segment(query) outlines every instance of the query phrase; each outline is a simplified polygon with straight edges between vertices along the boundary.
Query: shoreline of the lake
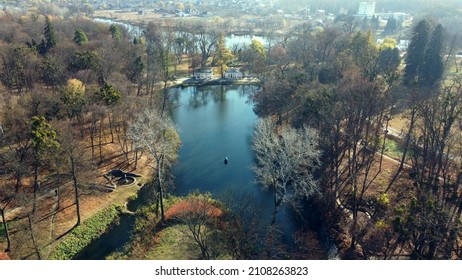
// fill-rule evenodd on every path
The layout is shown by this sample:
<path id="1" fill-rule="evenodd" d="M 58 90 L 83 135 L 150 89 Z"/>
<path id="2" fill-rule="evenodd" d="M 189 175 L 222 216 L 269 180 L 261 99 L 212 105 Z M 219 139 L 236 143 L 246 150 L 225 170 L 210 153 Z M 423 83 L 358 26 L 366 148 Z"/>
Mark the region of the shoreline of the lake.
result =
<path id="1" fill-rule="evenodd" d="M 251 78 L 245 77 L 247 78 L 237 79 L 216 78 L 208 79 L 183 78 L 181 78 L 174 80 L 170 87 L 175 88 L 181 88 L 193 86 L 201 86 L 224 85 L 249 85 L 260 86 L 262 81 L 257 78 Z"/>

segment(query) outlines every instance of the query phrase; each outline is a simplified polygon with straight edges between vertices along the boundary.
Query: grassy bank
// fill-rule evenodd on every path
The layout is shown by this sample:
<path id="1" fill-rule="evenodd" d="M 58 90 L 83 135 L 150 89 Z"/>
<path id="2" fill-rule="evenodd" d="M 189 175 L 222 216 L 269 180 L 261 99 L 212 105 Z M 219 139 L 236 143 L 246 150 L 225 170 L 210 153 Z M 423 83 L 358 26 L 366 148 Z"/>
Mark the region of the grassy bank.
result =
<path id="1" fill-rule="evenodd" d="M 197 260 L 201 258 L 200 252 L 196 245 L 191 238 L 187 235 L 188 231 L 187 226 L 183 225 L 174 225 L 166 228 L 157 234 L 156 239 L 157 243 L 154 247 L 147 250 L 147 253 L 144 257 L 144 259 L 151 260 Z"/>
<path id="2" fill-rule="evenodd" d="M 67 260 L 72 259 L 77 256 L 80 252 L 94 240 L 98 238 L 108 230 L 111 225 L 118 217 L 121 212 L 121 208 L 114 205 L 111 205 L 86 220 L 79 226 L 75 228 L 66 236 L 64 241 L 58 244 L 52 253 L 50 254 L 49 259 L 60 260 Z"/>
<path id="3" fill-rule="evenodd" d="M 0 243 L 1 243 L 6 236 L 4 228 L 4 226 L 1 222 L 0 225 L 0 240 L 1 238 Z"/>
<path id="4" fill-rule="evenodd" d="M 392 139 L 387 139 L 385 143 L 385 148 L 384 153 L 389 156 L 396 159 L 400 159 L 401 158 L 403 154 L 403 150 L 402 149 L 401 144 L 396 141 Z"/>
<path id="5" fill-rule="evenodd" d="M 211 216 L 210 221 L 203 221 L 201 225 L 202 238 L 210 238 L 209 234 L 217 232 L 218 229 L 213 228 L 219 224 L 212 223 L 213 215 L 223 215 L 222 206 L 220 202 L 206 195 L 198 194 L 191 194 L 184 197 L 170 196 L 164 200 L 166 223 L 161 223 L 160 215 L 156 213 L 156 204 L 141 206 L 136 213 L 136 220 L 133 234 L 130 241 L 126 244 L 123 250 L 112 253 L 106 258 L 112 260 L 144 259 L 167 260 L 192 260 L 201 259 L 201 253 L 200 249 L 195 242 L 188 226 L 181 221 L 176 219 L 176 216 L 184 213 L 193 212 L 202 207 L 206 207 L 197 200 L 204 198 L 208 200 L 207 211 Z M 208 226 L 213 227 L 209 230 L 204 230 Z"/>

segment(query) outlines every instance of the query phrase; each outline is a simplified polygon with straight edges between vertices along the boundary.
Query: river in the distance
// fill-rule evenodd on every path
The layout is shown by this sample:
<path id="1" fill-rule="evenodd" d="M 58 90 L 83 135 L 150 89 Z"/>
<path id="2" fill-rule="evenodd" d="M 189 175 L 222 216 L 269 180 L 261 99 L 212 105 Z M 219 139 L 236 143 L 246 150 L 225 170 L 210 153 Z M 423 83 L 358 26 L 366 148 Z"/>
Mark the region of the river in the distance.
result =
<path id="1" fill-rule="evenodd" d="M 246 35 L 232 35 L 225 37 L 225 43 L 228 48 L 234 48 L 237 44 L 237 46 L 241 47 L 245 45 L 250 45 L 253 39 L 258 39 L 262 44 L 267 45 L 268 41 L 266 37 L 262 36 Z M 121 26 L 125 28 L 131 35 L 136 36 L 141 36 L 143 33 L 143 28 L 134 24 L 127 23 L 109 19 L 101 18 L 92 18 L 95 22 L 107 24 L 116 24 Z"/>

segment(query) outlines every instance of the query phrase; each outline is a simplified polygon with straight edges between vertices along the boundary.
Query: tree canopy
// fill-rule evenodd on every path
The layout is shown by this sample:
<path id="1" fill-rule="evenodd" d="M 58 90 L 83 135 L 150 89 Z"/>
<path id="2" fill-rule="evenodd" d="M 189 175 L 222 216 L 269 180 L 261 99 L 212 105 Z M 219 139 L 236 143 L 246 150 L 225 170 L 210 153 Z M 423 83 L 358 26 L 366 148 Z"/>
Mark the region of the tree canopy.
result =
<path id="1" fill-rule="evenodd" d="M 88 43 L 88 39 L 85 33 L 85 32 L 80 29 L 76 29 L 73 40 L 77 45 L 82 46 Z"/>

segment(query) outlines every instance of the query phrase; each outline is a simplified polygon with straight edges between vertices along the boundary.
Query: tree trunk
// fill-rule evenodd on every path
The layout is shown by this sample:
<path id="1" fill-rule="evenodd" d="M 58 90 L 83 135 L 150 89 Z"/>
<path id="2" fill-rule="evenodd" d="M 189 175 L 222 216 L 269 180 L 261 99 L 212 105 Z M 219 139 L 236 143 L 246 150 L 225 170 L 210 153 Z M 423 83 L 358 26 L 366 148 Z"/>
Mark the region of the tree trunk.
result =
<path id="1" fill-rule="evenodd" d="M 275 206 L 273 211 L 271 223 L 271 226 L 274 226 L 276 222 L 276 218 L 277 216 L 278 210 L 277 206 Z"/>
<path id="2" fill-rule="evenodd" d="M 19 193 L 19 191 L 22 186 L 22 179 L 23 173 L 22 175 L 21 167 L 17 167 L 14 173 L 14 174 L 16 181 L 15 189 L 15 193 Z M 25 150 L 27 149 L 26 147 L 16 148 L 16 154 L 18 158 L 19 156 L 19 165 L 22 166 L 24 162 L 25 158 Z"/>
<path id="3" fill-rule="evenodd" d="M 357 185 L 356 178 L 354 178 L 353 189 L 352 208 L 352 225 L 351 240 L 350 249 L 354 249 L 356 245 L 356 238 L 357 232 L 356 234 L 358 219 L 358 210 L 357 191 Z"/>
<path id="4" fill-rule="evenodd" d="M 28 218 L 29 224 L 29 228 L 31 236 L 32 241 L 37 255 L 37 257 L 40 261 L 42 258 L 41 259 L 40 249 L 38 247 L 33 229 L 31 216 L 29 213 Z"/>
<path id="5" fill-rule="evenodd" d="M 113 118 L 111 118 L 111 113 L 108 114 L 109 125 L 111 137 L 111 143 L 114 143 L 114 139 L 113 126 Z"/>
<path id="6" fill-rule="evenodd" d="M 274 208 L 272 216 L 272 218 L 270 226 L 273 227 L 275 225 L 278 211 L 280 204 L 281 204 L 280 199 L 278 199 L 276 190 L 273 186 L 273 196 Z"/>
<path id="7" fill-rule="evenodd" d="M 38 153 L 37 149 L 35 149 L 34 158 L 34 179 L 33 198 L 33 206 L 32 213 L 35 213 L 36 209 L 36 206 L 37 194 L 39 187 L 38 179 L 39 173 L 39 166 L 38 157 L 37 153 Z"/>
<path id="8" fill-rule="evenodd" d="M 163 202 L 163 190 L 161 176 L 162 163 L 162 159 L 161 157 L 158 161 L 157 159 L 157 177 L 158 185 L 159 199 L 161 214 L 161 219 L 162 223 L 165 223 L 164 207 Z"/>
<path id="9" fill-rule="evenodd" d="M 95 124 L 92 122 L 90 126 L 90 133 L 91 149 L 91 157 L 93 163 L 94 161 L 95 152 L 94 149 L 94 140 L 95 128 Z"/>
<path id="10" fill-rule="evenodd" d="M 143 84 L 141 81 L 138 83 L 137 92 L 137 96 L 141 96 L 141 92 Z"/>
<path id="11" fill-rule="evenodd" d="M 163 97 L 161 111 L 161 118 L 164 114 L 165 108 L 166 108 L 168 93 L 168 86 L 167 88 L 168 82 L 166 78 L 164 81 L 163 93 Z"/>
<path id="12" fill-rule="evenodd" d="M 22 185 L 22 181 L 21 179 L 22 177 L 19 171 L 17 172 L 15 172 L 16 183 L 15 186 L 15 193 L 19 193 L 19 189 L 20 189 Z"/>
<path id="13" fill-rule="evenodd" d="M 138 153 L 139 153 L 138 149 L 135 149 L 135 153 L 134 157 L 135 155 L 134 170 L 138 169 L 137 168 L 138 162 L 139 157 L 138 159 Z"/>
<path id="14" fill-rule="evenodd" d="M 72 174 L 74 187 L 75 195 L 75 199 L 76 209 L 77 219 L 76 226 L 79 226 L 81 222 L 80 208 L 79 201 L 78 181 L 77 178 L 75 163 L 75 160 L 72 154 L 70 159 L 71 161 Z"/>
<path id="15" fill-rule="evenodd" d="M 384 136 L 383 143 L 381 149 L 380 155 L 379 168 L 378 173 L 380 173 L 382 169 L 383 159 L 383 157 L 385 149 L 386 141 L 388 133 L 389 122 L 391 118 L 391 111 L 389 117 L 387 117 L 386 123 Z"/>
<path id="16" fill-rule="evenodd" d="M 415 105 L 411 110 L 411 117 L 410 124 L 406 138 L 405 147 L 404 145 L 403 153 L 398 170 L 396 172 L 384 193 L 388 193 L 394 183 L 398 178 L 404 167 L 404 165 L 406 157 L 410 142 L 411 138 L 411 136 L 415 123 L 416 113 L 417 109 L 416 111 Z"/>
<path id="17" fill-rule="evenodd" d="M 11 242 L 10 238 L 9 233 L 7 222 L 5 216 L 5 212 L 6 208 L 9 203 L 9 202 L 2 208 L 0 208 L 0 209 L 2 220 L 3 225 L 6 237 L 7 243 L 7 247 L 4 252 L 6 253 L 10 252 L 11 248 Z"/>
<path id="18" fill-rule="evenodd" d="M 103 120 L 100 121 L 99 130 L 99 141 L 98 139 L 99 143 L 98 142 L 99 150 L 99 162 L 101 163 L 103 162 L 102 149 L 102 136 L 103 138 L 102 132 L 103 126 L 102 128 L 103 124 Z"/>
<path id="19" fill-rule="evenodd" d="M 61 174 L 62 173 L 58 172 L 58 183 L 56 192 L 57 202 L 57 210 L 58 212 L 60 208 L 60 204 L 61 188 L 61 182 L 62 184 L 61 178 Z"/>
<path id="20" fill-rule="evenodd" d="M 206 247 L 207 246 L 203 244 L 196 240 L 197 244 L 198 243 L 201 250 L 201 253 L 204 260 L 208 260 L 210 259 L 210 255 Z"/>
<path id="21" fill-rule="evenodd" d="M 82 139 L 84 138 L 85 134 L 84 124 L 81 116 L 77 116 L 76 118 L 78 126 L 79 126 L 80 130 L 80 135 Z"/>

